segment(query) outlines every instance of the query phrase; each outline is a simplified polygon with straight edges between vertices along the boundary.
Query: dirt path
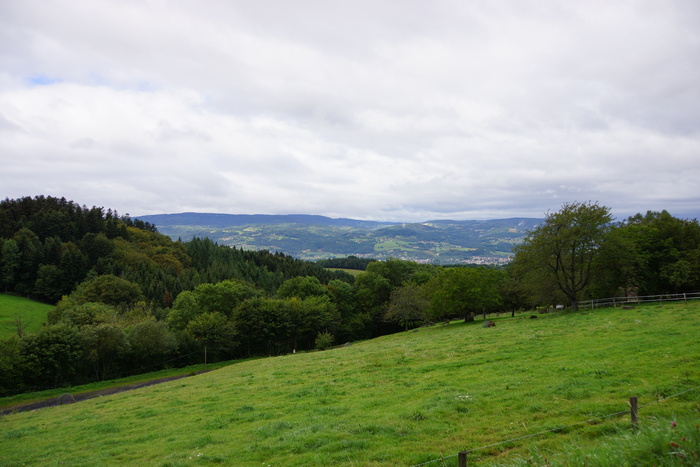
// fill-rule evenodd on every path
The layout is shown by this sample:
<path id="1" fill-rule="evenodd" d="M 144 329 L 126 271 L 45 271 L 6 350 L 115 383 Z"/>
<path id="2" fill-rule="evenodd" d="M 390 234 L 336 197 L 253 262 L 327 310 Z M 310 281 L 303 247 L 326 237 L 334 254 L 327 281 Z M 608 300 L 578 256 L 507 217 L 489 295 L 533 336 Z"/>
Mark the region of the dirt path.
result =
<path id="1" fill-rule="evenodd" d="M 16 413 L 35 410 L 70 403 L 77 402 L 98 397 L 132 390 L 188 377 L 193 376 L 192 374 L 183 374 L 174 376 L 166 377 L 135 383 L 72 395 L 65 395 L 30 403 L 26 403 L 0 408 L 0 416 Z M 196 373 L 197 374 L 205 373 L 211 370 L 204 370 Z M 71 402 L 65 402 L 66 398 Z"/>

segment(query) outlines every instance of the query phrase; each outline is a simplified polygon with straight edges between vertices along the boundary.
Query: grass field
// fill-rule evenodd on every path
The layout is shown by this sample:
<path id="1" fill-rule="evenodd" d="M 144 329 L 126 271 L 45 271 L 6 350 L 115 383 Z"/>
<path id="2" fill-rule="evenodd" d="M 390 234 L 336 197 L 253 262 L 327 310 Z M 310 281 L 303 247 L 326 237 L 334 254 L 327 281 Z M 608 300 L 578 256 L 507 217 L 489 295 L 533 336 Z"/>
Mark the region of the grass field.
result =
<path id="1" fill-rule="evenodd" d="M 356 276 L 364 272 L 365 271 L 357 269 L 339 268 L 324 268 L 331 271 L 343 271 L 348 273 L 354 276 Z"/>
<path id="2" fill-rule="evenodd" d="M 186 379 L 83 402 L 0 418 L 0 465 L 188 465 L 193 463 L 263 466 L 341 465 L 358 466 L 401 465 L 456 465 L 456 453 L 468 449 L 470 465 L 549 465 L 557 465 L 557 454 L 572 447 L 606 456 L 600 444 L 629 434 L 628 399 L 639 396 L 641 430 L 673 418 L 689 424 L 700 418 L 700 303 L 649 306 L 632 310 L 608 309 L 586 312 L 495 318 L 496 327 L 484 328 L 479 321 L 468 324 L 459 322 L 397 334 L 329 350 L 243 362 Z"/>
<path id="3" fill-rule="evenodd" d="M 20 319 L 27 332 L 34 332 L 38 331 L 42 324 L 46 322 L 47 315 L 53 306 L 23 298 L 4 294 L 0 294 L 0 338 L 16 333 L 17 327 L 17 320 Z"/>

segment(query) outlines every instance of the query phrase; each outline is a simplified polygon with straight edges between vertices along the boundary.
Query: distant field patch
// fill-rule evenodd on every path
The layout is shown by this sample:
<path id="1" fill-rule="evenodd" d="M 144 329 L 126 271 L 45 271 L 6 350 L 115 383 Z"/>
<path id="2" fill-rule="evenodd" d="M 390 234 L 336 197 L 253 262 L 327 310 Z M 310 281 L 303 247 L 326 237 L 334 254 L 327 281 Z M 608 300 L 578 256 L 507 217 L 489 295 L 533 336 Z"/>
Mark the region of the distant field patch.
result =
<path id="1" fill-rule="evenodd" d="M 48 312 L 53 308 L 53 306 L 24 298 L 4 294 L 0 294 L 0 338 L 6 337 L 16 332 L 17 324 L 17 319 L 21 320 L 26 332 L 35 332 L 39 330 L 42 324 L 46 322 Z"/>
<path id="2" fill-rule="evenodd" d="M 378 252 L 392 250 L 414 250 L 409 242 L 401 241 L 391 240 L 375 244 L 374 250 Z"/>
<path id="3" fill-rule="evenodd" d="M 447 244 L 445 245 L 441 245 L 435 248 L 435 252 L 441 253 L 453 251 L 463 251 L 467 252 L 476 250 L 476 248 L 460 247 L 452 245 Z"/>
<path id="4" fill-rule="evenodd" d="M 363 272 L 365 272 L 364 271 L 356 269 L 338 268 L 324 268 L 330 271 L 343 271 L 350 274 L 354 276 L 356 276 Z"/>

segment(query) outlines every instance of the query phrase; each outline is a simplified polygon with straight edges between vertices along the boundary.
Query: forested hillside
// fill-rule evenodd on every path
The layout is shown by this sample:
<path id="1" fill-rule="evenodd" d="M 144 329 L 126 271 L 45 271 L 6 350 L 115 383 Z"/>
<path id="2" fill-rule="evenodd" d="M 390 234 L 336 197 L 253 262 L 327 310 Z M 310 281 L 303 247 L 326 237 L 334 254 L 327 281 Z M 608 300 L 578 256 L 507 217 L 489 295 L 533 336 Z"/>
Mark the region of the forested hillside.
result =
<path id="1" fill-rule="evenodd" d="M 153 225 L 103 208 L 90 208 L 62 199 L 41 196 L 0 202 L 0 287 L 7 293 L 55 303 L 47 324 L 35 333 L 16 332 L 11 338 L 0 340 L 0 394 L 72 384 L 192 363 L 324 348 L 349 341 L 365 339 L 458 317 L 470 322 L 479 314 L 565 305 L 575 310 L 580 299 L 619 296 L 632 300 L 639 295 L 700 291 L 700 227 L 696 220 L 677 219 L 665 211 L 637 215 L 619 223 L 612 222 L 608 207 L 587 203 L 565 204 L 559 212 L 551 213 L 513 251 L 515 259 L 507 268 L 445 267 L 391 258 L 379 262 L 355 257 L 322 263 L 327 266 L 364 268 L 356 277 L 283 254 L 218 245 L 209 239 L 195 238 L 187 242 L 175 241 L 157 232 Z"/>
<path id="2" fill-rule="evenodd" d="M 93 377 L 103 378 L 137 371 L 144 365 L 149 369 L 164 365 L 167 360 L 176 358 L 175 365 L 198 359 L 197 349 L 209 344 L 195 333 L 169 325 L 167 319 L 174 301 L 185 291 L 203 290 L 208 286 L 222 281 L 249 289 L 254 296 L 272 296 L 285 281 L 298 276 L 307 277 L 321 285 L 334 280 L 348 286 L 354 277 L 342 272 L 331 272 L 316 264 L 295 259 L 287 255 L 265 251 L 249 251 L 217 245 L 208 240 L 195 239 L 186 243 L 176 242 L 158 233 L 153 225 L 103 208 L 83 206 L 63 198 L 38 196 L 0 202 L 0 291 L 59 305 L 49 318 L 51 324 L 35 334 L 19 335 L 0 345 L 0 392 L 57 385 Z M 235 303 L 226 296 L 220 307 L 202 307 L 210 313 L 224 311 L 228 318 Z M 228 353 L 210 352 L 211 358 L 235 356 L 233 341 L 227 344 Z M 61 347 L 61 355 L 50 354 Z M 247 354 L 259 351 L 250 347 Z"/>

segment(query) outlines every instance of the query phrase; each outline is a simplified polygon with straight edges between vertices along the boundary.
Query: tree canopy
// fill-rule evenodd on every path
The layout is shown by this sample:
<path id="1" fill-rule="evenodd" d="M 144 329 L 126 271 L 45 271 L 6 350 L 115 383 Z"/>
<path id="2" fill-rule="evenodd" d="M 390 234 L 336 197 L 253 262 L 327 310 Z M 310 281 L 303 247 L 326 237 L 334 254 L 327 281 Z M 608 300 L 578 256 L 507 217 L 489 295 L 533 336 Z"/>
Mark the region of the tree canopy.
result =
<path id="1" fill-rule="evenodd" d="M 611 228 L 612 217 L 609 208 L 593 203 L 574 203 L 564 203 L 560 211 L 547 214 L 544 223 L 529 234 L 523 243 L 515 249 L 515 263 L 525 277 L 535 275 L 537 283 L 545 287 L 554 287 L 565 296 L 574 310 L 578 309 L 578 302 L 582 294 L 590 284 L 595 260 L 605 237 Z"/>

